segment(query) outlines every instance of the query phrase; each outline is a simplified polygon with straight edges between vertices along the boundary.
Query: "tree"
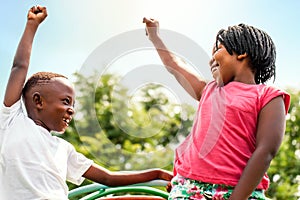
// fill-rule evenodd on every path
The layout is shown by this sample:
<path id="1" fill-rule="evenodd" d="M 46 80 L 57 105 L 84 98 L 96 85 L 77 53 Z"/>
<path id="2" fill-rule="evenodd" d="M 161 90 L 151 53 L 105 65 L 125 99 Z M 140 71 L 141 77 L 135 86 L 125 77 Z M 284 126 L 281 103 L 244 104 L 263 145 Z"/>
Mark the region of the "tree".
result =
<path id="1" fill-rule="evenodd" d="M 76 89 L 76 116 L 73 124 L 71 124 L 64 137 L 74 145 L 78 151 L 82 152 L 100 164 L 112 170 L 134 170 L 155 167 L 159 167 L 171 170 L 173 161 L 173 145 L 178 143 L 178 137 L 187 135 L 192 124 L 192 117 L 194 113 L 194 109 L 190 106 L 186 105 L 179 105 L 175 102 L 171 102 L 165 94 L 162 85 L 150 84 L 138 91 L 134 97 L 127 96 L 127 89 L 118 84 L 119 77 L 108 74 L 102 75 L 98 81 L 97 73 L 93 76 L 86 78 L 76 72 L 77 79 L 75 83 Z M 73 135 L 80 135 L 74 138 Z"/>

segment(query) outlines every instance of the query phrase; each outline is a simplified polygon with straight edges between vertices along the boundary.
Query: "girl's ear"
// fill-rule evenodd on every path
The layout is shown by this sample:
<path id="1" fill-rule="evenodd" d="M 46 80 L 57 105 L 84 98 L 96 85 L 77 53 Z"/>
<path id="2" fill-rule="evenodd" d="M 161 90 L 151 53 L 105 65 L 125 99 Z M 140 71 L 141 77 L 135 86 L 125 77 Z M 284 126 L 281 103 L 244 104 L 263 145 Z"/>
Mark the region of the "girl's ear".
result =
<path id="1" fill-rule="evenodd" d="M 248 54 L 246 53 L 242 54 L 241 54 L 237 56 L 238 61 L 239 60 L 243 60 L 243 59 L 248 57 Z"/>
<path id="2" fill-rule="evenodd" d="M 41 95 L 39 92 L 34 92 L 32 96 L 34 105 L 36 106 L 38 110 L 41 110 L 43 105 L 43 103 Z"/>

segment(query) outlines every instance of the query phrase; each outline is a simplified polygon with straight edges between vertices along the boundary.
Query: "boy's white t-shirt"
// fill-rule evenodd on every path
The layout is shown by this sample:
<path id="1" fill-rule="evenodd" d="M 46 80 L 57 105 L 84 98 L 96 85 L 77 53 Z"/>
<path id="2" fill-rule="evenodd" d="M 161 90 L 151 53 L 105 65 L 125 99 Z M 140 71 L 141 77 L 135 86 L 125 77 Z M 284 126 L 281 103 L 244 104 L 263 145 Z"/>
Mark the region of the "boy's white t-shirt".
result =
<path id="1" fill-rule="evenodd" d="M 0 199 L 26 199 L 30 200 L 37 199 L 68 199 L 68 189 L 66 181 L 69 181 L 75 184 L 81 184 L 84 179 L 82 176 L 91 165 L 93 161 L 78 153 L 70 143 L 62 139 L 52 135 L 44 128 L 35 124 L 23 111 L 21 101 L 17 101 L 13 106 L 9 107 L 2 106 L 0 113 Z"/>

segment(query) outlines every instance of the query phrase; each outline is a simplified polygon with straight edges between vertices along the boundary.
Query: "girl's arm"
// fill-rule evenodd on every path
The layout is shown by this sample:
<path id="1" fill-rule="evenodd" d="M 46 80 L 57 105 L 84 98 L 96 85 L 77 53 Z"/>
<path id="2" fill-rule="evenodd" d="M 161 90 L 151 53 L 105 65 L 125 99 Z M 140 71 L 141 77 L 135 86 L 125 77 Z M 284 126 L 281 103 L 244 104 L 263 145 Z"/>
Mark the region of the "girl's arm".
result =
<path id="1" fill-rule="evenodd" d="M 150 40 L 155 47 L 163 63 L 169 72 L 174 75 L 177 80 L 188 93 L 196 100 L 200 100 L 201 95 L 202 91 L 206 84 L 206 81 L 202 79 L 199 75 L 192 72 L 183 61 L 170 52 L 165 45 L 160 37 L 158 32 L 159 30 L 159 25 L 158 21 L 151 19 L 144 18 L 142 22 L 146 24 L 146 32 Z"/>
<path id="2" fill-rule="evenodd" d="M 256 144 L 256 148 L 252 156 L 249 160 L 247 165 L 244 170 L 241 177 L 232 194 L 229 200 L 246 200 L 251 194 L 255 189 L 260 182 L 265 173 L 268 169 L 271 161 L 276 154 L 282 142 L 285 130 L 285 107 L 284 102 L 282 96 L 274 98 L 260 111 L 257 129 Z"/>

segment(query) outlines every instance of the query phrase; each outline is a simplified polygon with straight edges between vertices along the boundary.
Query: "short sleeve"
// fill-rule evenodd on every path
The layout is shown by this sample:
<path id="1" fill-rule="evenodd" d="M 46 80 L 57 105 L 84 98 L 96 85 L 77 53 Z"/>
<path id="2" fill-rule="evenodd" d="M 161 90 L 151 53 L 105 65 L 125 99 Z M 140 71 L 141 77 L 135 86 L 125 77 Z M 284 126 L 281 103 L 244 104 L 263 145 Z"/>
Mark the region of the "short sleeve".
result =
<path id="1" fill-rule="evenodd" d="M 16 102 L 16 103 L 9 107 L 6 107 L 3 103 L 0 109 L 0 129 L 7 129 L 10 124 L 11 124 L 13 120 L 16 116 L 16 115 L 22 111 L 22 105 L 21 100 L 20 100 Z"/>
<path id="2" fill-rule="evenodd" d="M 264 91 L 262 95 L 261 102 L 261 107 L 263 107 L 274 98 L 280 96 L 282 96 L 284 101 L 286 114 L 287 114 L 289 109 L 290 103 L 290 95 L 286 92 L 280 89 L 270 86 L 264 88 Z"/>
<path id="3" fill-rule="evenodd" d="M 74 147 L 70 144 L 70 149 L 67 166 L 67 180 L 77 185 L 80 185 L 84 180 L 83 174 L 88 170 L 93 163 L 93 161 L 87 158 L 82 154 L 77 152 Z"/>

